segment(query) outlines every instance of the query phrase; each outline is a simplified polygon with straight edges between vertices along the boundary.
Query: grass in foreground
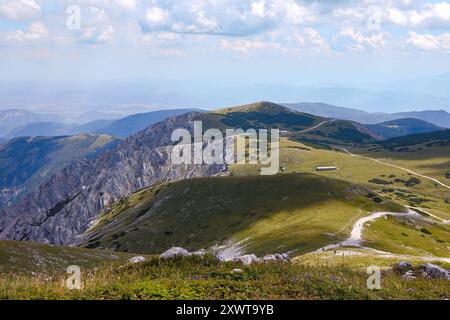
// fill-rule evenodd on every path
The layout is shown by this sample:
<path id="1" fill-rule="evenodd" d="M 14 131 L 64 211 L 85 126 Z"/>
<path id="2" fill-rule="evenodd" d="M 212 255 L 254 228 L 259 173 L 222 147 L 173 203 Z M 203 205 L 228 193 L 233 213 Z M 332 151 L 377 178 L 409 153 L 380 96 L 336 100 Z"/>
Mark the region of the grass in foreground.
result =
<path id="1" fill-rule="evenodd" d="M 103 264 L 122 263 L 134 256 L 126 253 L 97 250 L 92 250 L 81 248 L 54 246 L 39 243 L 12 241 L 6 241 L 2 240 L 0 243 L 0 274 L 25 274 L 29 273 L 49 275 L 54 273 L 65 272 L 66 268 L 71 265 L 78 265 L 84 268 L 91 268 L 99 266 Z"/>
<path id="2" fill-rule="evenodd" d="M 155 257 L 144 263 L 124 266 L 111 266 L 91 271 L 86 271 L 82 274 L 83 290 L 68 290 L 63 286 L 66 275 L 51 277 L 12 276 L 0 278 L 0 299 L 7 299 L 445 299 L 450 298 L 450 282 L 442 280 L 417 279 L 412 281 L 405 281 L 393 271 L 382 271 L 382 290 L 368 290 L 366 285 L 368 275 L 363 271 L 344 264 L 318 267 L 310 264 L 282 263 L 258 264 L 245 267 L 235 263 L 223 263 L 211 256 L 202 258 L 196 257 L 162 260 Z M 243 274 L 231 274 L 235 267 L 243 270 Z"/>

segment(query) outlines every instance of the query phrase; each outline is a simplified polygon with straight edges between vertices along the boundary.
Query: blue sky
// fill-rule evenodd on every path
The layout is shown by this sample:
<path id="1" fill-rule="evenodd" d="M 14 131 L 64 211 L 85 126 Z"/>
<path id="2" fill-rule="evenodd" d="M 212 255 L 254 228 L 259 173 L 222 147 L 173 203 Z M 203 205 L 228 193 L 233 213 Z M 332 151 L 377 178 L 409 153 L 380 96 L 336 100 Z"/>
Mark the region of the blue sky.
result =
<path id="1" fill-rule="evenodd" d="M 47 0 L 0 0 L 0 82 L 26 82 L 31 86 L 65 84 L 80 88 L 93 88 L 100 83 L 162 82 L 187 87 L 195 83 L 207 90 L 213 86 L 247 85 L 256 83 L 299 86 L 381 86 L 408 79 L 426 77 L 450 71 L 450 2 L 440 1 L 388 0 L 339 1 L 290 0 Z"/>

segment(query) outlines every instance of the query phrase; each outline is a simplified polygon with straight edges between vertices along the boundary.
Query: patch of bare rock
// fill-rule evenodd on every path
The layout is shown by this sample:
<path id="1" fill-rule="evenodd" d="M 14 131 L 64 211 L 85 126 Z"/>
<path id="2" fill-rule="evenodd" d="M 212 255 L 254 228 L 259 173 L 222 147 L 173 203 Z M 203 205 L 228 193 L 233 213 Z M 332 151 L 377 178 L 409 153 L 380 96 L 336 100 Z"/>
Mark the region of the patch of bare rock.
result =
<path id="1" fill-rule="evenodd" d="M 216 255 L 217 258 L 222 261 L 230 261 L 242 263 L 244 265 L 249 265 L 255 263 L 278 262 L 289 262 L 290 260 L 287 254 L 277 254 L 270 254 L 263 257 L 259 258 L 254 254 L 248 254 L 232 257 L 228 257 L 225 259 L 220 255 Z M 164 259 L 168 259 L 176 257 L 201 256 L 203 256 L 208 252 L 205 250 L 200 250 L 192 252 L 180 247 L 173 247 L 160 255 L 160 258 Z"/>
<path id="2" fill-rule="evenodd" d="M 441 279 L 450 280 L 450 271 L 437 265 L 430 263 L 423 264 L 416 268 L 408 261 L 403 261 L 394 265 L 394 270 L 400 274 L 406 280 L 413 280 L 419 277 L 430 279 Z"/>

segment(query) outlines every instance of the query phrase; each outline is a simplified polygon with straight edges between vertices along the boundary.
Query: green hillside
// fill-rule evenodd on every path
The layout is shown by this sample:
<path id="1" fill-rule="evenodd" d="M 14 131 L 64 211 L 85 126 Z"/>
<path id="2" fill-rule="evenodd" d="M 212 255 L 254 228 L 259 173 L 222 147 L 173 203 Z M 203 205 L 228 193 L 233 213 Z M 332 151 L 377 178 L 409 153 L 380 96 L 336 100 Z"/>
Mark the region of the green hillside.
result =
<path id="1" fill-rule="evenodd" d="M 293 251 L 297 254 L 310 251 L 343 239 L 348 236 L 351 229 L 351 222 L 369 212 L 378 211 L 403 211 L 401 207 L 388 201 L 376 201 L 368 196 L 369 190 L 338 180 L 310 174 L 290 174 L 273 176 L 221 177 L 193 179 L 149 188 L 119 202 L 101 216 L 97 225 L 87 232 L 84 246 L 91 248 L 104 248 L 128 252 L 159 253 L 175 245 L 194 250 L 230 242 L 234 243 L 242 241 L 246 246 L 245 251 L 260 255 L 269 253 Z"/>
<path id="2" fill-rule="evenodd" d="M 393 138 L 385 141 L 379 142 L 379 145 L 384 148 L 392 150 L 403 151 L 401 148 L 422 144 L 427 144 L 431 143 L 439 145 L 444 145 L 448 146 L 450 142 L 450 129 L 446 130 L 436 131 L 431 132 L 421 133 L 409 135 L 406 136 Z"/>
<path id="3" fill-rule="evenodd" d="M 227 128 L 242 129 L 246 130 L 250 128 L 280 129 L 282 135 L 297 140 L 317 145 L 327 146 L 331 144 L 350 145 L 357 145 L 371 142 L 375 142 L 381 138 L 365 127 L 355 122 L 343 120 L 334 120 L 299 112 L 280 105 L 269 102 L 260 102 L 251 104 L 229 108 L 221 109 L 214 111 L 200 114 L 198 118 L 203 121 L 204 128 L 218 128 L 222 130 Z"/>
<path id="4" fill-rule="evenodd" d="M 303 142 L 318 146 L 322 146 L 328 147 L 331 145 L 344 145 L 348 146 L 357 145 L 363 145 L 367 143 L 371 143 L 381 139 L 378 135 L 358 123 L 342 120 L 336 120 L 334 121 L 327 122 L 320 126 L 312 130 L 308 130 L 307 132 L 293 132 L 287 135 L 289 137 L 294 140 Z"/>
<path id="5" fill-rule="evenodd" d="M 445 220 L 450 219 L 449 190 L 433 181 L 387 164 L 404 167 L 448 183 L 448 179 L 444 175 L 449 172 L 450 155 L 446 147 L 434 145 L 412 153 L 388 152 L 373 152 L 368 148 L 349 148 L 350 152 L 355 152 L 355 156 L 334 147 L 320 148 L 283 138 L 280 144 L 280 170 L 284 173 L 304 172 L 342 180 L 352 183 L 366 186 L 368 188 L 405 205 L 420 208 Z M 234 165 L 229 168 L 233 175 L 246 176 L 259 174 L 259 166 L 245 165 Z M 315 169 L 319 166 L 336 166 L 337 170 L 319 172 Z M 385 163 L 376 162 L 379 160 Z"/>
<path id="6" fill-rule="evenodd" d="M 450 257 L 450 226 L 447 224 L 442 224 L 425 220 L 411 219 L 407 219 L 400 217 L 389 217 L 386 219 L 379 219 L 370 224 L 365 231 L 363 235 L 368 246 L 380 250 L 400 254 L 406 254 L 422 256 L 432 255 L 438 257 Z"/>
<path id="7" fill-rule="evenodd" d="M 213 113 L 224 116 L 221 120 L 222 123 L 230 127 L 246 129 L 251 128 L 277 128 L 281 130 L 291 130 L 295 131 L 310 127 L 326 119 L 307 114 L 297 112 L 291 109 L 269 102 L 260 102 L 226 109 L 219 110 Z"/>

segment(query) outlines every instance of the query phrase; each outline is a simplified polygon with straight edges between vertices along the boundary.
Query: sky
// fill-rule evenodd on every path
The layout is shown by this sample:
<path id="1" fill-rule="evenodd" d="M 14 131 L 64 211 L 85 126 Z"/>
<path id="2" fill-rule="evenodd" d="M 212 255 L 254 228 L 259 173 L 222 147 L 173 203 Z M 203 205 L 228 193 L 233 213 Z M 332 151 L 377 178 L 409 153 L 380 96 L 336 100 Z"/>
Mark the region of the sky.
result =
<path id="1" fill-rule="evenodd" d="M 5 98 L 0 105 L 13 104 L 18 87 L 33 95 L 30 99 L 44 103 L 62 103 L 66 92 L 70 103 L 77 103 L 77 95 L 113 84 L 124 89 L 141 85 L 143 91 L 152 89 L 153 95 L 147 95 L 138 102 L 179 104 L 188 91 L 199 92 L 199 96 L 215 95 L 221 88 L 223 96 L 235 94 L 232 88 L 263 84 L 278 86 L 335 86 L 388 89 L 391 84 L 428 77 L 450 72 L 450 1 L 376 0 L 175 0 L 0 0 L 0 81 Z M 57 91 L 59 99 L 49 100 L 49 87 Z M 46 98 L 41 101 L 36 92 L 46 91 Z M 126 103 L 127 92 L 123 92 L 120 103 Z M 160 98 L 178 94 L 178 99 L 165 99 Z M 200 98 L 199 106 L 210 100 Z M 195 97 L 191 97 L 189 108 L 194 105 Z M 132 89 L 127 96 L 135 94 Z M 32 102 L 21 100 L 22 104 Z"/>

